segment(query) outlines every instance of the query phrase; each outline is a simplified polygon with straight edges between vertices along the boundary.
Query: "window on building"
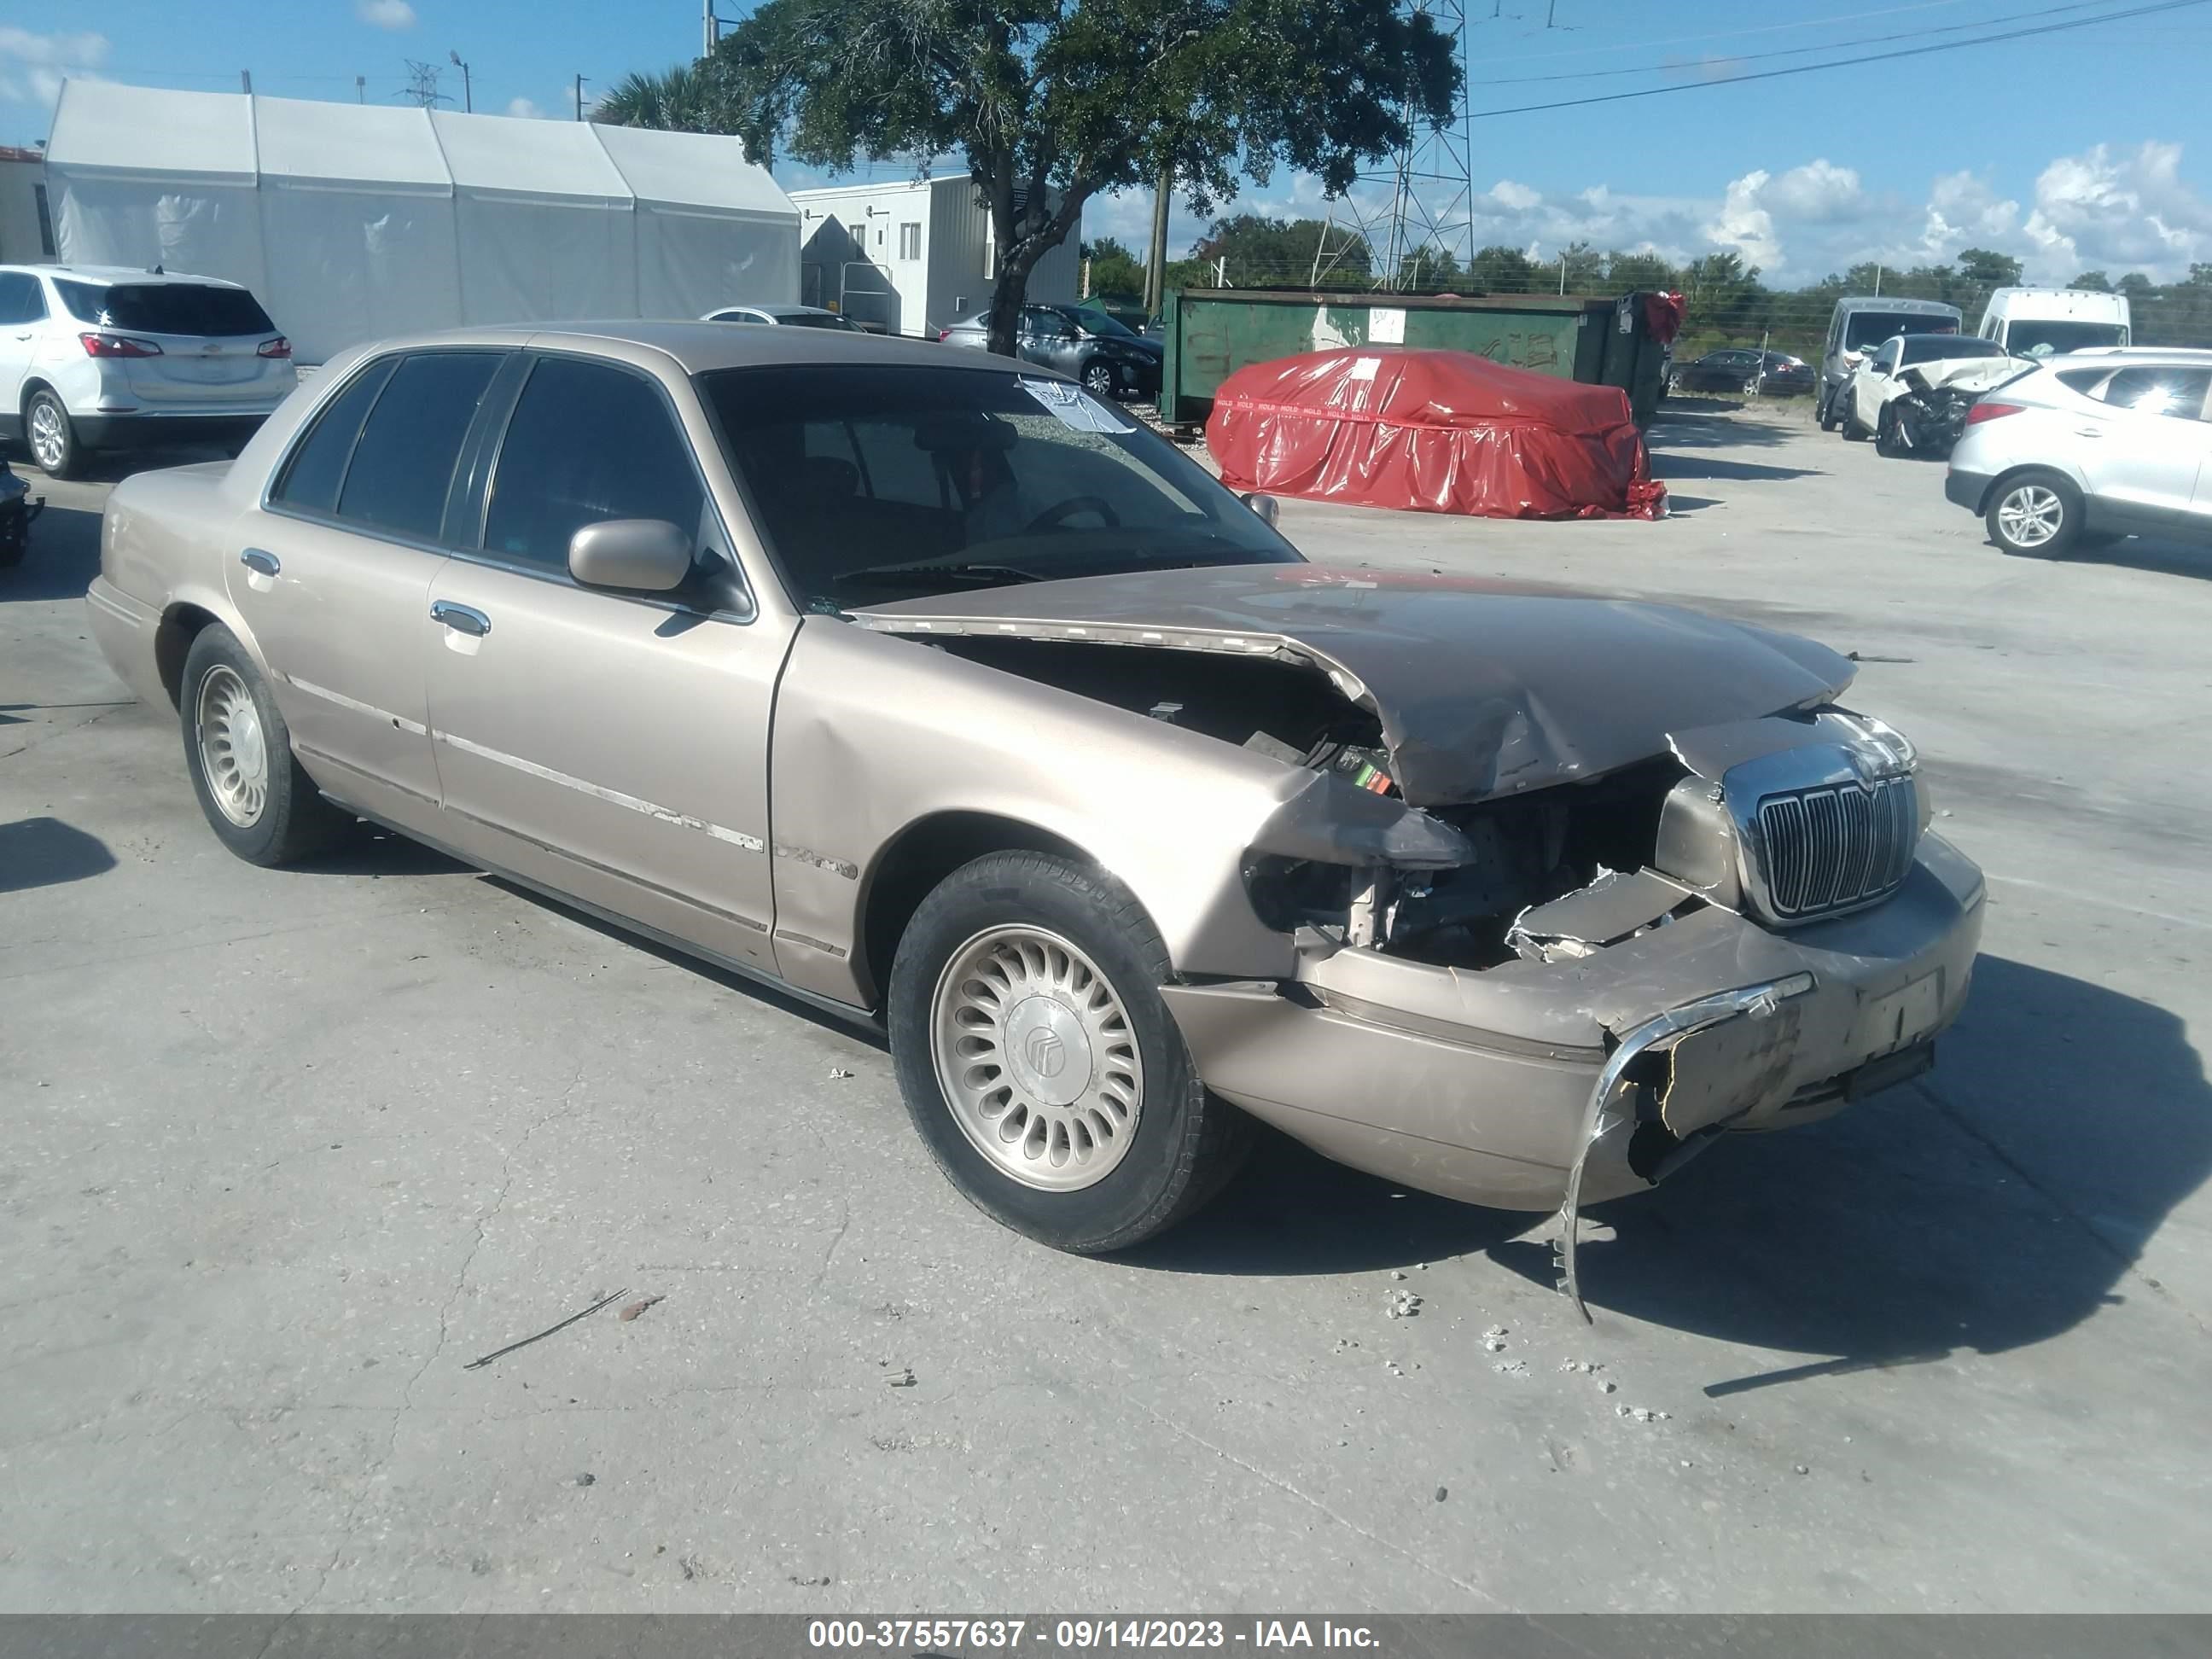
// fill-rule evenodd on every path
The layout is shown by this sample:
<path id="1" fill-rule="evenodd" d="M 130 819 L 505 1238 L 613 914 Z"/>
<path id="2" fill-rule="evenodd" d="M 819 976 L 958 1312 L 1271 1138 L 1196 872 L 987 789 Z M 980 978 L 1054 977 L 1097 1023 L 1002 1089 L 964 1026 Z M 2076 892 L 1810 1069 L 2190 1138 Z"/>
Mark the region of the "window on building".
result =
<path id="1" fill-rule="evenodd" d="M 902 259 L 919 259 L 921 256 L 921 224 L 918 222 L 907 222 L 900 224 L 899 257 Z"/>

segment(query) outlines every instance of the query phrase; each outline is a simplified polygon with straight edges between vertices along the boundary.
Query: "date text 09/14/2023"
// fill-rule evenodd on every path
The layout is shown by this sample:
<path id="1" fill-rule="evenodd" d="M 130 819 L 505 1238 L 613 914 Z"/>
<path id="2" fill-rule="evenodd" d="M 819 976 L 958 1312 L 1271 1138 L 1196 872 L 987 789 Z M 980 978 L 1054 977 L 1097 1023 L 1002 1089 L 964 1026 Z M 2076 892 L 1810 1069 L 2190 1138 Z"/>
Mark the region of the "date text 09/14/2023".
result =
<path id="1" fill-rule="evenodd" d="M 807 1628 L 808 1645 L 815 1649 L 939 1650 L 943 1650 L 1011 1649 L 1042 1644 L 1063 1650 L 1129 1649 L 1321 1648 L 1372 1650 L 1379 1644 L 1367 1626 L 1302 1619 L 1254 1619 L 1233 1624 L 1222 1619 L 1105 1618 L 851 1618 L 810 1620 Z"/>

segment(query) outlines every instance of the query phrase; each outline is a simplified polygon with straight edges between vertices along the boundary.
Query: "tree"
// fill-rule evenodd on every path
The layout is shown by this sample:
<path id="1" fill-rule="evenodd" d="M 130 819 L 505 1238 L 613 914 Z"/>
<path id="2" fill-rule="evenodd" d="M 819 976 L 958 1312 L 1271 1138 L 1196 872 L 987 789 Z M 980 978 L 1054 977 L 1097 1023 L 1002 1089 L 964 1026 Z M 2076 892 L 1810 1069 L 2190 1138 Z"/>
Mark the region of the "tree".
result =
<path id="1" fill-rule="evenodd" d="M 2108 293 L 2112 291 L 2112 285 L 2105 271 L 2100 270 L 2086 271 L 2078 275 L 2067 285 L 2071 289 Z"/>
<path id="2" fill-rule="evenodd" d="M 1613 252 L 1607 256 L 1605 285 L 1614 293 L 1672 291 L 1676 283 L 1675 268 L 1656 253 Z"/>
<path id="3" fill-rule="evenodd" d="M 2020 285 L 2025 269 L 2019 259 L 1990 250 L 1968 247 L 1959 254 L 1958 268 L 1963 277 L 1986 289 Z"/>
<path id="4" fill-rule="evenodd" d="M 1114 237 L 1102 237 L 1081 246 L 1081 257 L 1090 262 L 1089 286 L 1093 295 L 1135 301 L 1141 298 L 1145 283 L 1144 266 L 1131 250 Z"/>
<path id="5" fill-rule="evenodd" d="M 2122 276 L 2118 284 L 2118 291 L 2133 298 L 2140 298 L 2152 291 L 2154 285 L 2147 276 L 2140 272 L 2130 272 Z"/>
<path id="6" fill-rule="evenodd" d="M 714 78 L 696 64 L 678 65 L 660 75 L 630 73 L 595 106 L 592 119 L 599 124 L 695 132 L 727 131 L 727 112 L 721 101 Z"/>
<path id="7" fill-rule="evenodd" d="M 1483 292 L 1511 294 L 1534 292 L 1538 286 L 1535 265 L 1522 250 L 1495 244 L 1480 249 L 1474 257 L 1469 273 L 1472 283 Z"/>
<path id="8" fill-rule="evenodd" d="M 1209 266 L 1222 261 L 1224 278 L 1231 287 L 1304 286 L 1314 279 L 1314 268 L 1325 234 L 1328 238 L 1328 262 L 1333 285 L 1364 285 L 1372 271 L 1371 252 L 1363 238 L 1316 219 L 1277 220 L 1248 214 L 1217 219 L 1191 249 L 1191 258 Z"/>
<path id="9" fill-rule="evenodd" d="M 805 164 L 836 170 L 902 155 L 961 155 L 989 214 L 998 258 L 989 314 L 990 348 L 1011 356 L 1027 281 L 1038 259 L 1065 240 L 1092 196 L 1172 178 L 1197 213 L 1234 194 L 1241 175 L 1264 185 L 1281 161 L 1317 175 L 1329 194 L 1347 190 L 1362 164 L 1409 141 L 1408 122 L 1447 119 L 1460 77 L 1453 43 L 1429 19 L 1383 0 L 768 0 L 726 34 L 711 61 L 734 129 L 764 164 L 781 149 Z"/>

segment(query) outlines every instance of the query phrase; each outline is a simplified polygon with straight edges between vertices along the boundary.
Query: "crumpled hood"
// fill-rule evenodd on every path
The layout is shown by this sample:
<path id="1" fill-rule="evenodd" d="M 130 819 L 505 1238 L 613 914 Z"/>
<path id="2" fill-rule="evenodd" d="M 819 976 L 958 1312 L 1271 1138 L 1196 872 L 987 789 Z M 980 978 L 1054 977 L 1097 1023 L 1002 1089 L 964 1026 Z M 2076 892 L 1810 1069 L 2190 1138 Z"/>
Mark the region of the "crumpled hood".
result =
<path id="1" fill-rule="evenodd" d="M 1905 367 L 1897 376 L 1889 394 L 1892 398 L 1911 391 L 1926 391 L 1950 385 L 1966 391 L 1984 391 L 2018 374 L 2030 365 L 2021 360 L 2002 357 L 1940 359 Z"/>
<path id="2" fill-rule="evenodd" d="M 1856 672 L 1846 659 L 1814 641 L 1661 605 L 1609 599 L 1535 585 L 1288 564 L 1144 572 L 1017 586 L 877 605 L 852 613 L 857 625 L 904 635 L 979 635 L 1253 655 L 1307 662 L 1328 674 L 1344 696 L 1378 714 L 1402 797 L 1413 806 L 1457 805 L 1593 777 L 1668 751 L 1668 734 L 1828 702 L 1842 693 Z"/>

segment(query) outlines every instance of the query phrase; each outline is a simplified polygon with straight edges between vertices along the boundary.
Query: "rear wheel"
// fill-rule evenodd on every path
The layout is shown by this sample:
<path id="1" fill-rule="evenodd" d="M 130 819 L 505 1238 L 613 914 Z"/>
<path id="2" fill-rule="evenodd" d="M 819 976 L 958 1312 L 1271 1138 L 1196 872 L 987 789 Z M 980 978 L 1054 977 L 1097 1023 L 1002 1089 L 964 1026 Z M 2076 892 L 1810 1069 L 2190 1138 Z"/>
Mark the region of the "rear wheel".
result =
<path id="1" fill-rule="evenodd" d="M 349 827 L 352 819 L 324 799 L 293 756 L 288 727 L 258 667 L 234 635 L 218 623 L 197 635 L 186 656 L 179 700 L 186 761 L 198 800 L 212 830 L 231 851 L 250 862 L 266 866 L 281 866 L 326 847 Z"/>
<path id="2" fill-rule="evenodd" d="M 33 392 L 25 404 L 23 412 L 25 438 L 34 462 L 49 476 L 64 479 L 74 475 L 80 465 L 82 451 L 64 404 L 52 391 L 42 388 Z"/>
<path id="3" fill-rule="evenodd" d="M 1133 1244 L 1173 1225 L 1205 1203 L 1234 1172 L 1249 1143 L 1249 1120 L 1207 1093 L 1158 989 L 1172 974 L 1164 945 L 1135 897 L 1101 871 L 1051 855 L 1012 852 L 986 856 L 953 872 L 923 902 L 901 939 L 892 973 L 888 1023 L 901 1091 L 921 1136 L 949 1179 L 972 1203 L 1007 1226 L 1057 1249 L 1087 1255 Z"/>
<path id="4" fill-rule="evenodd" d="M 2016 556 L 2051 559 L 2062 558 L 2077 544 L 2081 535 L 2083 504 L 2077 489 L 2062 476 L 2048 471 L 2029 471 L 2002 481 L 1992 495 L 1984 518 L 1990 538 L 2002 550 Z"/>

